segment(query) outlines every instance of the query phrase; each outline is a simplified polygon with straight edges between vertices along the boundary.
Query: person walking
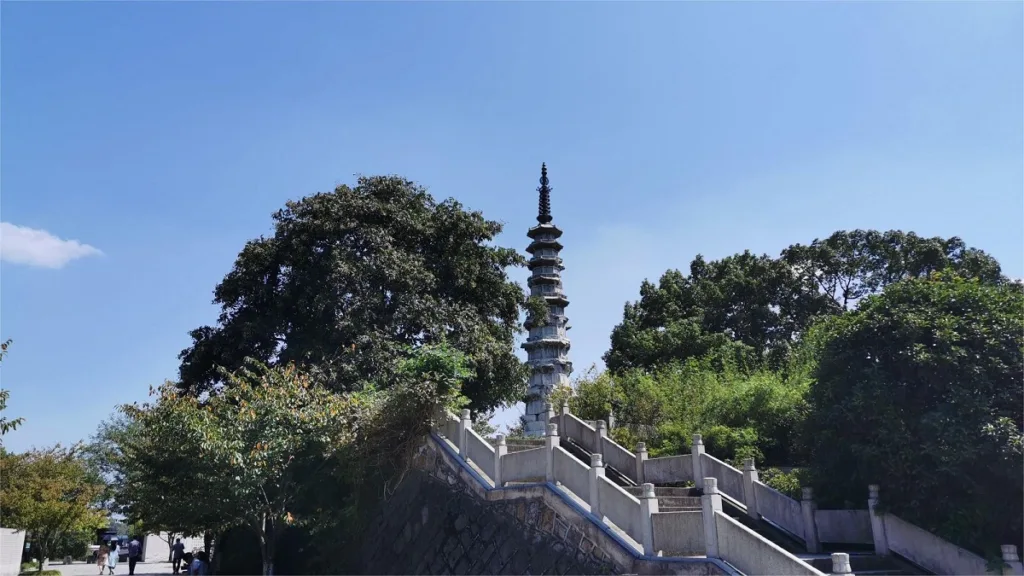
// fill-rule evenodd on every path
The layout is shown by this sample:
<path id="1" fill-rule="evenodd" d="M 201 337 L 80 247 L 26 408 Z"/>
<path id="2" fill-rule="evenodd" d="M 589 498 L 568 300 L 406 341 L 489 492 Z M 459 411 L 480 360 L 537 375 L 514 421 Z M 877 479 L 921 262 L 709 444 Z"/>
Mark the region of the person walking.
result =
<path id="1" fill-rule="evenodd" d="M 208 557 L 206 552 L 203 550 L 197 553 L 188 568 L 188 576 L 208 576 Z"/>
<path id="2" fill-rule="evenodd" d="M 135 568 L 138 561 L 141 555 L 141 544 L 137 536 L 129 542 L 129 552 L 128 556 L 129 570 L 129 575 L 134 576 Z"/>
<path id="3" fill-rule="evenodd" d="M 106 543 L 102 542 L 97 552 L 96 560 L 99 570 L 99 574 L 102 576 L 106 567 L 107 561 L 109 554 L 109 549 Z"/>
<path id="4" fill-rule="evenodd" d="M 107 567 L 109 571 L 109 575 L 113 575 L 119 559 L 119 550 L 117 540 L 111 540 L 110 549 L 107 559 Z"/>
<path id="5" fill-rule="evenodd" d="M 184 544 L 182 543 L 180 538 L 177 538 L 175 543 L 172 547 L 172 566 L 173 574 L 178 574 L 180 570 L 184 553 Z"/>

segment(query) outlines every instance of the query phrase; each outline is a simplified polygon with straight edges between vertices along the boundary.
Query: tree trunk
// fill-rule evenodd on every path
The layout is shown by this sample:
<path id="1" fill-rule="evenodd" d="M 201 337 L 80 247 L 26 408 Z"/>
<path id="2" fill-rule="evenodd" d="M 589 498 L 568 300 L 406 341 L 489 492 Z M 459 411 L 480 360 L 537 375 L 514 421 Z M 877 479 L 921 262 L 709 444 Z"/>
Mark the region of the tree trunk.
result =
<path id="1" fill-rule="evenodd" d="M 263 576 L 273 576 L 274 544 L 276 536 L 274 529 L 273 519 L 265 516 L 263 520 L 262 530 L 260 536 L 263 570 Z"/>

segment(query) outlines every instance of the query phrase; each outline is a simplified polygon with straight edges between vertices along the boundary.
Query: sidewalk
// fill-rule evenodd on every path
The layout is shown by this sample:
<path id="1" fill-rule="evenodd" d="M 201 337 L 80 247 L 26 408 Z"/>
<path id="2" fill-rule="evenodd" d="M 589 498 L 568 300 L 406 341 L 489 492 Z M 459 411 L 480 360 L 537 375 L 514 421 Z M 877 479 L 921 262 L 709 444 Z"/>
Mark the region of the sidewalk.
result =
<path id="1" fill-rule="evenodd" d="M 77 562 L 70 565 L 51 562 L 47 569 L 60 571 L 63 576 L 99 576 L 99 567 L 94 563 Z M 172 574 L 172 567 L 170 562 L 151 562 L 136 564 L 135 576 L 159 576 Z M 127 576 L 129 571 L 127 562 L 119 562 L 115 570 L 115 576 Z M 105 575 L 109 572 L 104 570 Z"/>

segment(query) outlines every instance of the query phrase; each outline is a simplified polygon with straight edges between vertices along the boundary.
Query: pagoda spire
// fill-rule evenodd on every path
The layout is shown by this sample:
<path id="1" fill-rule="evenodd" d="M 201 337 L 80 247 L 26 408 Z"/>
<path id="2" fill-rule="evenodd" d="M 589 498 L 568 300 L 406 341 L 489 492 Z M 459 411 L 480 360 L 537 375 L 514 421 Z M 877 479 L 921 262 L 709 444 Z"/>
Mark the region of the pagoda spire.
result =
<path id="1" fill-rule="evenodd" d="M 542 163 L 541 176 L 539 181 L 541 185 L 537 190 L 539 193 L 539 205 L 537 221 L 543 224 L 551 222 L 552 218 L 550 208 L 550 194 L 551 190 L 547 174 L 546 163 Z"/>
<path id="2" fill-rule="evenodd" d="M 547 308 L 547 313 L 541 316 L 527 318 L 525 327 L 530 334 L 522 346 L 527 352 L 531 372 L 528 384 L 528 394 L 523 422 L 526 436 L 542 436 L 546 433 L 550 408 L 550 394 L 557 387 L 568 386 L 573 363 L 567 358 L 570 344 L 567 332 L 569 328 L 565 310 L 569 303 L 562 286 L 561 273 L 564 269 L 560 255 L 562 246 L 559 240 L 563 232 L 552 223 L 550 207 L 550 189 L 546 164 L 542 164 L 539 192 L 538 224 L 528 230 L 526 235 L 532 240 L 526 250 L 531 256 L 526 265 L 532 273 L 527 282 L 532 297 L 543 299 Z"/>

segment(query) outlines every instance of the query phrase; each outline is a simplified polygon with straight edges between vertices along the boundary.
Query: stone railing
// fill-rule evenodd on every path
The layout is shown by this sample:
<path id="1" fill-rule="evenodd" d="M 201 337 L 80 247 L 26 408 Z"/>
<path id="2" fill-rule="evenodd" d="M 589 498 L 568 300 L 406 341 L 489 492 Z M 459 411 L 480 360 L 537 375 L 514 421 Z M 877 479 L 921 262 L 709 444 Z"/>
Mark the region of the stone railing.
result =
<path id="1" fill-rule="evenodd" d="M 550 421 L 568 423 L 569 438 L 590 452 L 599 446 L 603 450 L 614 445 L 616 464 L 605 462 L 638 483 L 669 484 L 711 478 L 716 479 L 716 492 L 755 520 L 765 520 L 804 544 L 810 554 L 820 553 L 822 543 L 873 545 L 877 554 L 884 555 L 894 552 L 924 568 L 939 574 L 960 575 L 986 574 L 986 561 L 979 556 L 956 546 L 891 514 L 880 515 L 874 512 L 878 499 L 878 486 L 869 487 L 868 509 L 840 510 L 818 510 L 811 487 L 802 488 L 801 500 L 796 500 L 760 482 L 753 458 L 745 460 L 742 471 L 706 453 L 701 434 L 694 435 L 690 454 L 649 459 L 644 442 L 639 443 L 634 452 L 629 452 L 606 437 L 604 422 L 590 426 L 570 413 L 567 403 L 563 403 L 560 415 L 550 414 Z M 1015 545 L 1003 545 L 1003 574 L 1024 574 Z M 673 541 L 672 546 L 683 546 L 682 541 Z M 730 525 L 726 530 L 735 532 Z M 660 519 L 663 524 L 671 520 Z"/>
<path id="2" fill-rule="evenodd" d="M 704 556 L 710 559 L 720 559 L 750 574 L 795 574 L 819 576 L 821 572 L 721 513 L 721 498 L 715 478 L 705 478 L 705 494 L 701 498 L 702 510 L 660 513 L 653 484 L 644 483 L 638 498 L 607 478 L 602 453 L 592 453 L 589 465 L 583 463 L 559 445 L 558 424 L 549 423 L 544 447 L 510 453 L 503 435 L 496 438 L 496 446 L 492 447 L 472 431 L 469 410 L 463 410 L 461 418 L 450 414 L 434 429 L 453 444 L 459 455 L 489 487 L 500 490 L 511 483 L 541 481 L 570 497 L 598 523 L 619 536 L 620 541 L 645 557 L 684 560 L 670 556 Z M 592 427 L 570 415 L 568 425 L 586 434 L 588 428 L 595 433 L 590 438 L 591 446 L 609 446 L 600 432 L 604 427 Z"/>

